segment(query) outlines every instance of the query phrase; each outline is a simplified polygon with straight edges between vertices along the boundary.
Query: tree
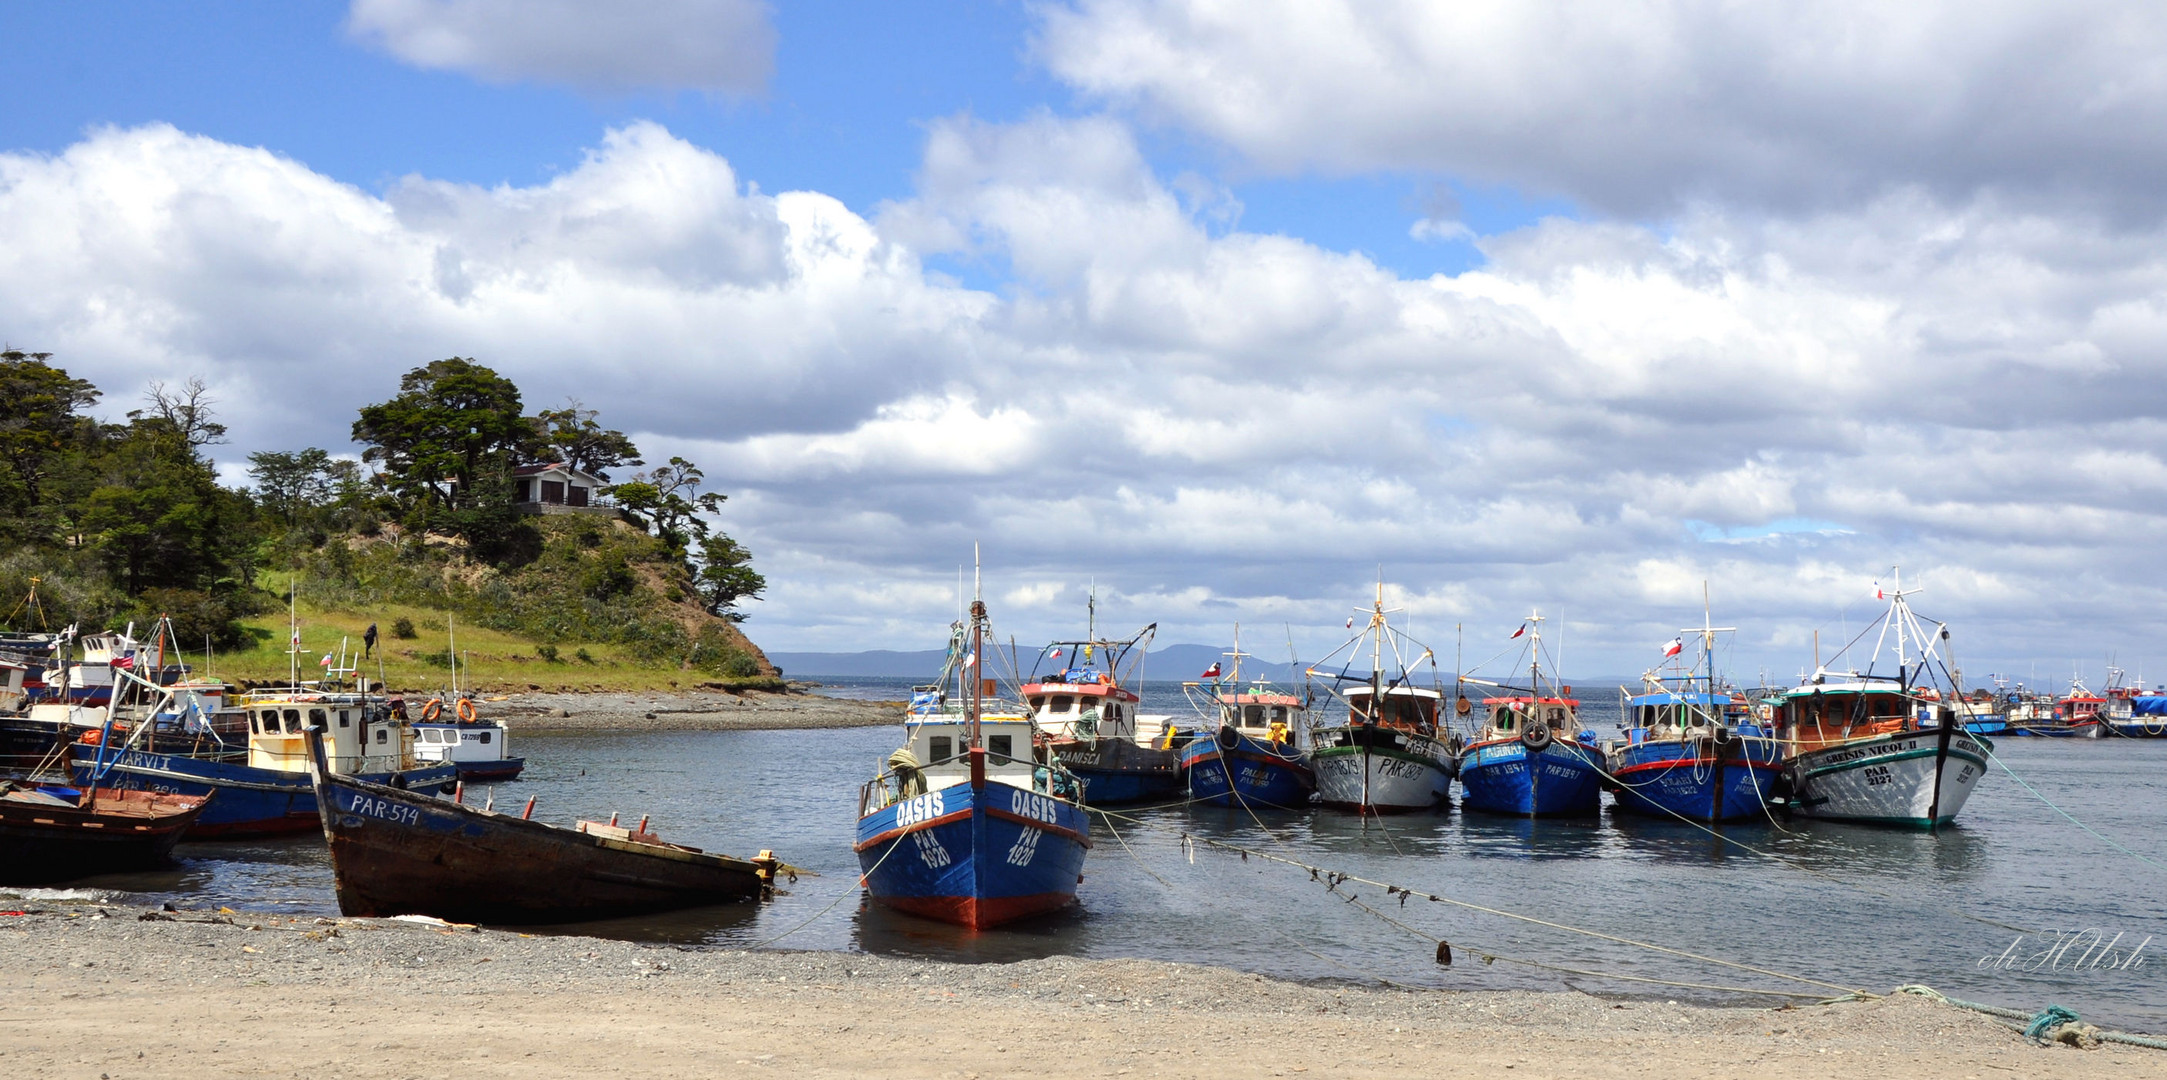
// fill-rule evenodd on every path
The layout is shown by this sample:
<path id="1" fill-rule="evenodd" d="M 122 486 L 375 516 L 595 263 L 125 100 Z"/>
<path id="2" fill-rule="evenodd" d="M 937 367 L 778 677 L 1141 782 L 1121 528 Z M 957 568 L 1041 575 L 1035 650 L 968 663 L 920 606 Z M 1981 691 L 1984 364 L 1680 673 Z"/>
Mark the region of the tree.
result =
<path id="1" fill-rule="evenodd" d="M 146 418 L 110 430 L 110 439 L 90 464 L 94 486 L 73 507 L 82 536 L 130 596 L 151 588 L 204 589 L 225 573 L 229 548 L 237 547 L 244 523 L 241 497 L 219 487 L 209 466 L 196 457 L 181 431 L 161 418 Z"/>
<path id="2" fill-rule="evenodd" d="M 536 427 L 521 415 L 521 398 L 516 384 L 470 359 L 452 357 L 408 372 L 400 381 L 400 394 L 389 401 L 364 407 L 351 432 L 354 440 L 367 446 L 363 461 L 381 463 L 386 484 L 403 496 L 426 503 L 452 504 L 456 494 L 472 500 L 476 482 L 484 473 L 507 474 L 510 464 L 536 444 Z"/>
<path id="3" fill-rule="evenodd" d="M 289 528 L 299 524 L 309 514 L 336 506 L 359 504 L 368 496 L 357 462 L 332 458 L 325 450 L 311 447 L 299 452 L 266 451 L 249 454 L 249 471 L 259 505 L 284 519 Z"/>
<path id="4" fill-rule="evenodd" d="M 751 553 L 727 535 L 717 533 L 704 538 L 701 544 L 696 580 L 706 609 L 709 613 L 735 622 L 744 620 L 745 614 L 734 609 L 740 600 L 758 599 L 766 584 L 764 576 L 750 568 Z"/>
<path id="5" fill-rule="evenodd" d="M 597 421 L 598 411 L 583 408 L 575 399 L 564 409 L 542 411 L 534 418 L 546 446 L 562 464 L 606 480 L 609 467 L 644 465 L 636 446 L 621 432 L 602 428 Z"/>
<path id="6" fill-rule="evenodd" d="M 609 493 L 618 503 L 619 508 L 662 539 L 676 557 L 683 558 L 692 537 L 706 538 L 709 527 L 699 514 L 718 512 L 726 497 L 717 493 L 697 494 L 697 489 L 705 476 L 699 468 L 682 457 L 673 456 L 667 464 L 644 473 L 635 473 L 632 481 L 610 487 Z"/>
<path id="7" fill-rule="evenodd" d="M 151 409 L 131 411 L 127 416 L 132 420 L 151 414 L 171 424 L 181 433 L 192 453 L 205 446 L 225 442 L 226 426 L 212 420 L 210 408 L 217 400 L 209 395 L 207 385 L 201 377 L 192 376 L 178 389 L 169 389 L 164 382 L 152 382 L 144 395 L 151 405 Z"/>
<path id="8" fill-rule="evenodd" d="M 95 423 L 78 412 L 96 402 L 101 394 L 90 382 L 69 376 L 66 371 L 46 364 L 51 355 L 11 349 L 0 352 L 0 475 L 0 500 L 13 517 L 23 517 L 42 502 L 42 487 L 51 464 L 95 429 Z"/>

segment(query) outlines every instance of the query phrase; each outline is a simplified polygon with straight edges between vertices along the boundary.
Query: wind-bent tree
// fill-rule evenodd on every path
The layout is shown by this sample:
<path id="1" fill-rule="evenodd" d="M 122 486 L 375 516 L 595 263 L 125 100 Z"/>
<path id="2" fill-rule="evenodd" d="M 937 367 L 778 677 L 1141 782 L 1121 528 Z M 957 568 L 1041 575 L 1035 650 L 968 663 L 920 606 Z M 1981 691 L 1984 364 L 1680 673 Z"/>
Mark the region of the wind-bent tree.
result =
<path id="1" fill-rule="evenodd" d="M 764 577 L 750 567 L 751 552 L 725 534 L 717 533 L 704 538 L 701 544 L 696 579 L 705 608 L 711 614 L 740 623 L 746 616 L 735 607 L 742 600 L 758 599 L 766 584 Z"/>
<path id="2" fill-rule="evenodd" d="M 565 409 L 540 411 L 535 419 L 548 453 L 569 467 L 606 480 L 608 469 L 620 466 L 636 466 L 644 464 L 636 447 L 622 432 L 602 428 L 597 421 L 598 411 L 584 408 L 576 399 Z"/>
<path id="3" fill-rule="evenodd" d="M 453 357 L 414 369 L 401 378 L 399 394 L 389 401 L 364 407 L 352 429 L 352 438 L 367 447 L 362 460 L 381 464 L 386 485 L 409 500 L 447 504 L 477 497 L 476 484 L 488 474 L 502 474 L 536 442 L 535 427 L 522 414 L 521 394 L 514 383 L 470 359 Z"/>
<path id="4" fill-rule="evenodd" d="M 697 488 L 704 479 L 703 471 L 684 458 L 673 456 L 667 464 L 643 473 L 635 473 L 632 480 L 609 488 L 620 509 L 648 528 L 667 545 L 675 557 L 684 558 L 692 539 L 708 537 L 709 527 L 699 514 L 718 512 L 726 497 L 717 493 L 697 494 Z"/>

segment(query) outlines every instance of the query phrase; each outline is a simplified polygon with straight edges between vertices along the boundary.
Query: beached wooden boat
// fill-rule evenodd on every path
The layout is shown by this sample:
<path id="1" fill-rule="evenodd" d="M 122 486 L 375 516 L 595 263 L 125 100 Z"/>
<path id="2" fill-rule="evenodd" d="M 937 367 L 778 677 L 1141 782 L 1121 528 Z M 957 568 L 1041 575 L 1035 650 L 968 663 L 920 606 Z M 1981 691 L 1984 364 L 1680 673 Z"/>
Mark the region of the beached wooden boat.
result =
<path id="1" fill-rule="evenodd" d="M 20 885 L 48 884 L 96 874 L 155 868 L 166 863 L 176 842 L 208 804 L 208 797 L 106 789 L 91 789 L 0 782 L 0 884 Z"/>
<path id="2" fill-rule="evenodd" d="M 343 914 L 370 917 L 416 914 L 463 922 L 510 924 L 559 923 L 647 913 L 767 897 L 780 864 L 766 854 L 754 859 L 733 858 L 664 842 L 648 832 L 588 821 L 566 828 L 338 774 L 326 768 L 321 739 L 312 728 L 305 733 L 323 830 L 331 852 L 337 897 Z"/>

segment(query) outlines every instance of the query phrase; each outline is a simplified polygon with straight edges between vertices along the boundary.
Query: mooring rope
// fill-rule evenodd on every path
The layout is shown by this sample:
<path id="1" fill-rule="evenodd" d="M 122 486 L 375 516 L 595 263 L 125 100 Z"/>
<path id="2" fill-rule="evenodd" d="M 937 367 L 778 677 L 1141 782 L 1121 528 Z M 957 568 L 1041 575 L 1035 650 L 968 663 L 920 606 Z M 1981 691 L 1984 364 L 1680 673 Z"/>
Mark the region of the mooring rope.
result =
<path id="1" fill-rule="evenodd" d="M 2154 1049 L 2167 1050 L 2167 1040 L 2117 1031 L 2100 1030 L 2083 1024 L 2078 1013 L 2051 1003 L 2036 1013 L 2032 1013 L 1949 997 L 1925 985 L 1907 984 L 1896 988 L 1892 993 L 1903 993 L 1925 997 L 1937 1002 L 2011 1021 L 2009 1026 L 2042 1043 L 2053 1043 L 2060 1028 L 2077 1024 L 2082 1037 Z"/>

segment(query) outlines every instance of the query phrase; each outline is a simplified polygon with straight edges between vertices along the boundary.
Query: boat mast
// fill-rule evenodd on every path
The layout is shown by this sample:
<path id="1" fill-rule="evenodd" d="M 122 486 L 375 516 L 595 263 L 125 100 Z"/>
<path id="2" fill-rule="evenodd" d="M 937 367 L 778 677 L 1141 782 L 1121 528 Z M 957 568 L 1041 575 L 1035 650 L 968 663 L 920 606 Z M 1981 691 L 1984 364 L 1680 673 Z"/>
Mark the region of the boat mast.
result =
<path id="1" fill-rule="evenodd" d="M 289 664 L 290 668 L 289 685 L 298 687 L 298 658 L 300 647 L 300 636 L 298 630 L 297 601 L 297 578 L 289 581 L 289 605 L 290 631 Z"/>
<path id="2" fill-rule="evenodd" d="M 973 597 L 970 608 L 971 630 L 972 635 L 969 661 L 966 666 L 970 680 L 967 736 L 969 748 L 976 749 L 980 744 L 983 682 L 982 673 L 984 667 L 981 654 L 986 609 L 982 599 L 982 572 L 980 568 L 978 547 L 974 543 Z"/>

